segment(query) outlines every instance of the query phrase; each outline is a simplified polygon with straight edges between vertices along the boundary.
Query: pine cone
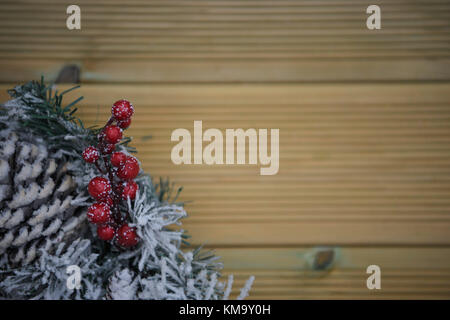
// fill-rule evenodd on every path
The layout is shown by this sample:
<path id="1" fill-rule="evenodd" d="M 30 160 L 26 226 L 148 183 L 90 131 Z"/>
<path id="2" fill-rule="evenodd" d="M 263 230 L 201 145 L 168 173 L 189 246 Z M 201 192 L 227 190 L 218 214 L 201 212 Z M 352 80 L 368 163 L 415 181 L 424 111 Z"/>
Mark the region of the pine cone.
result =
<path id="1" fill-rule="evenodd" d="M 72 199 L 76 198 L 76 185 L 71 174 L 67 169 L 68 163 L 54 157 L 49 152 L 45 144 L 42 140 L 4 129 L 0 134 L 0 260 L 6 259 L 11 266 L 24 265 L 29 263 L 39 256 L 40 249 L 50 251 L 62 241 L 70 241 L 72 236 L 79 232 L 84 224 L 85 216 L 82 208 L 71 204 Z"/>
<path id="2" fill-rule="evenodd" d="M 133 272 L 128 269 L 124 269 L 115 272 L 109 279 L 106 296 L 105 298 L 108 300 L 134 300 L 137 290 L 137 283 L 136 278 Z"/>

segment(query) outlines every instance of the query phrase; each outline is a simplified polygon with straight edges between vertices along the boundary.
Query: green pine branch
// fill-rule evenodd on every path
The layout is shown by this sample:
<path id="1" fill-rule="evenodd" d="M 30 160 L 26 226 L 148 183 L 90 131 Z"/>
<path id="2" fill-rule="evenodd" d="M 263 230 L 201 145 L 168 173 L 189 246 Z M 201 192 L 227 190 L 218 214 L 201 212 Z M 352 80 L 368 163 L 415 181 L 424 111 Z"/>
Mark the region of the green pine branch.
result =
<path id="1" fill-rule="evenodd" d="M 78 98 L 66 105 L 63 104 L 63 99 L 66 94 L 80 87 L 77 86 L 62 92 L 54 91 L 52 84 L 46 85 L 43 78 L 39 81 L 31 81 L 7 91 L 13 100 L 12 104 L 2 110 L 3 114 L 12 115 L 20 126 L 22 130 L 30 132 L 35 135 L 40 136 L 48 142 L 50 149 L 60 150 L 62 149 L 73 155 L 81 152 L 86 145 L 95 143 L 99 129 L 93 128 L 86 128 L 81 119 L 75 116 L 77 109 L 76 104 L 81 101 L 83 97 Z"/>
<path id="2" fill-rule="evenodd" d="M 79 88 L 81 86 L 76 86 L 62 92 L 53 89 L 53 84 L 45 84 L 43 76 L 40 81 L 30 81 L 22 85 L 16 87 L 8 91 L 9 95 L 16 101 L 15 105 L 8 107 L 18 109 L 11 112 L 15 116 L 18 123 L 24 131 L 29 131 L 36 135 L 45 139 L 52 150 L 62 150 L 71 155 L 80 155 L 84 148 L 90 145 L 94 145 L 98 143 L 97 135 L 104 128 L 90 127 L 86 127 L 81 119 L 76 116 L 77 104 L 84 98 L 81 96 L 65 105 L 63 99 L 67 93 Z M 130 146 L 131 141 L 131 137 L 126 137 L 119 143 L 129 152 L 135 153 L 136 149 Z M 7 116 L 9 111 L 7 107 L 0 111 L 0 115 L 5 115 L 4 127 L 7 127 L 11 117 Z"/>

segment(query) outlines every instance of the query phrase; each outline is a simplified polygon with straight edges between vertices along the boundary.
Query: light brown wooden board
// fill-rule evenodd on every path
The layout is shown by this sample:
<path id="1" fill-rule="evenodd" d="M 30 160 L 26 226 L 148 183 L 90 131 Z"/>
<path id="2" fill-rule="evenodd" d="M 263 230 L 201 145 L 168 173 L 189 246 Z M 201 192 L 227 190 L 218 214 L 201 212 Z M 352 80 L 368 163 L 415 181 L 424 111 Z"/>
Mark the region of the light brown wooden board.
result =
<path id="1" fill-rule="evenodd" d="M 234 297 L 251 273 L 257 277 L 251 298 L 284 299 L 347 298 L 448 298 L 450 294 L 449 259 L 449 209 L 448 148 L 450 112 L 448 84 L 384 84 L 336 85 L 149 85 L 127 86 L 85 85 L 67 97 L 67 103 L 79 95 L 86 97 L 80 105 L 79 115 L 90 124 L 99 124 L 107 118 L 111 102 L 125 96 L 135 102 L 136 114 L 130 134 L 139 150 L 138 156 L 146 170 L 156 176 L 169 176 L 185 189 L 182 200 L 193 200 L 186 206 L 190 216 L 184 223 L 196 244 L 205 243 L 223 257 L 227 272 L 236 275 Z M 195 119 L 203 119 L 206 126 L 220 128 L 253 126 L 264 127 L 270 124 L 289 134 L 281 135 L 281 170 L 277 176 L 262 177 L 255 166 L 174 166 L 170 160 L 170 132 L 177 127 L 191 128 Z M 313 272 L 305 263 L 305 257 L 312 249 L 304 245 L 340 247 L 335 266 L 327 273 Z M 370 264 L 379 264 L 383 271 L 383 291 L 376 293 L 365 288 L 365 268 Z M 5 90 L 13 85 L 2 85 L 2 100 L 6 99 Z M 153 138 L 143 140 L 150 133 Z"/>
<path id="2" fill-rule="evenodd" d="M 78 114 L 89 124 L 100 124 L 106 119 L 112 102 L 123 97 L 133 100 L 137 112 L 130 131 L 145 170 L 155 176 L 167 176 L 184 188 L 181 199 L 190 201 L 186 207 L 190 216 L 183 225 L 193 237 L 193 244 L 205 243 L 223 257 L 226 272 L 235 274 L 234 297 L 250 274 L 257 277 L 250 298 L 280 299 L 355 298 L 450 298 L 450 84 L 450 2 L 446 0 L 418 1 L 376 1 L 382 7 L 382 30 L 367 31 L 365 8 L 373 2 L 342 0 L 303 1 L 235 0 L 158 1 L 130 0 L 125 7 L 120 0 L 78 1 L 82 11 L 82 31 L 68 31 L 65 27 L 65 10 L 70 1 L 42 0 L 0 2 L 0 99 L 6 100 L 5 89 L 16 83 L 45 76 L 52 81 L 66 64 L 80 65 L 83 88 L 71 94 L 67 101 L 85 95 Z M 193 120 L 203 120 L 203 128 L 280 128 L 280 172 L 277 176 L 261 177 L 257 166 L 175 166 L 170 160 L 170 131 L 181 127 L 192 130 Z M 314 272 L 306 262 L 319 244 L 337 249 L 335 264 L 329 272 Z M 365 269 L 371 263 L 382 267 L 382 291 L 367 291 Z"/>
<path id="3" fill-rule="evenodd" d="M 321 272 L 312 270 L 309 263 L 314 255 L 315 248 L 264 248 L 218 249 L 217 254 L 221 255 L 228 268 L 224 278 L 233 273 L 235 280 L 235 287 L 233 291 L 235 297 L 250 275 L 256 278 L 250 299 L 352 299 L 448 299 L 450 292 L 450 276 L 448 267 L 450 254 L 449 248 L 429 248 L 412 247 L 408 248 L 378 247 L 361 247 L 341 248 L 336 251 L 336 260 L 333 267 L 329 271 Z M 367 277 L 366 270 L 367 266 L 376 261 L 382 271 L 382 277 L 381 290 L 367 291 L 366 283 Z"/>
<path id="4" fill-rule="evenodd" d="M 180 199 L 190 201 L 186 206 L 190 215 L 183 226 L 194 236 L 194 243 L 206 243 L 211 246 L 250 246 L 350 245 L 450 245 L 450 150 L 448 146 L 450 139 L 450 88 L 448 84 L 383 84 L 337 85 L 171 85 L 85 85 L 67 97 L 85 96 L 78 113 L 87 125 L 100 124 L 109 116 L 111 102 L 125 96 L 135 103 L 136 113 L 132 127 L 127 133 L 132 136 L 139 151 L 138 156 L 145 170 L 155 176 L 166 176 L 186 188 Z M 258 165 L 174 165 L 170 158 L 171 149 L 176 143 L 170 141 L 171 132 L 177 128 L 186 128 L 193 132 L 193 120 L 203 120 L 203 128 L 280 128 L 280 171 L 275 176 L 260 176 Z M 151 134 L 151 139 L 143 139 Z"/>
<path id="5" fill-rule="evenodd" d="M 230 83 L 263 82 L 416 81 L 441 81 L 450 79 L 450 1 L 377 1 L 382 8 L 382 30 L 370 31 L 366 26 L 366 9 L 371 1 L 142 1 L 130 1 L 125 8 L 117 1 L 94 2 L 90 1 L 77 2 L 82 10 L 82 30 L 69 31 L 65 26 L 65 9 L 71 1 L 27 1 L 19 3 L 8 1 L 0 3 L 0 82 L 22 81 L 42 75 L 54 80 L 64 64 L 75 63 L 82 68 L 82 82 L 136 83 L 140 82 L 165 83 L 195 82 L 200 83 L 223 82 Z"/>

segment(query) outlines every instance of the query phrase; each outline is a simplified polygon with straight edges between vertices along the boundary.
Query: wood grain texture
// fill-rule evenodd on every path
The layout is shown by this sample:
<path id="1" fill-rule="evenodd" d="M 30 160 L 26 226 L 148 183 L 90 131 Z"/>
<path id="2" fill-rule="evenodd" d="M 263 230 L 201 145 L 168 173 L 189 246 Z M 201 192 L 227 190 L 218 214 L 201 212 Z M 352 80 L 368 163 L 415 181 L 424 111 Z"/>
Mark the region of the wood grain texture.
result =
<path id="1" fill-rule="evenodd" d="M 55 79 L 63 63 L 75 63 L 82 67 L 82 82 L 138 83 L 227 82 L 289 82 L 388 81 L 448 80 L 450 67 L 450 3 L 446 1 L 411 1 L 401 0 L 376 2 L 383 7 L 382 29 L 375 32 L 368 30 L 365 25 L 366 9 L 370 1 L 132 1 L 125 7 L 116 1 L 95 2 L 89 1 L 78 2 L 82 10 L 82 30 L 70 31 L 65 26 L 65 9 L 72 2 L 64 1 L 1 1 L 0 6 L 0 70 L 0 81 L 5 82 L 29 80 L 43 74 L 49 79 Z"/>
<path id="2" fill-rule="evenodd" d="M 314 256 L 315 248 L 296 247 L 298 248 L 248 248 L 232 249 L 222 248 L 217 250 L 218 254 L 222 256 L 227 265 L 227 274 L 234 274 L 236 287 L 232 295 L 237 296 L 238 288 L 242 286 L 250 275 L 254 275 L 256 279 L 250 299 L 380 299 L 441 299 L 448 298 L 450 291 L 450 275 L 447 267 L 450 252 L 448 248 L 399 248 L 385 247 L 381 248 L 367 247 L 344 247 L 336 251 L 336 262 L 332 269 L 325 271 L 316 271 L 311 268 L 309 262 Z M 367 276 L 366 272 L 367 264 L 374 261 L 379 265 L 382 271 L 382 291 L 369 291 L 366 287 Z"/>
<path id="3" fill-rule="evenodd" d="M 223 257 L 226 273 L 235 275 L 234 297 L 249 275 L 257 276 L 251 299 L 377 299 L 450 299 L 450 0 L 377 0 L 382 10 L 382 30 L 367 31 L 365 10 L 372 1 L 332 0 L 311 1 L 235 0 L 129 0 L 125 7 L 120 0 L 78 1 L 82 11 L 82 31 L 68 31 L 65 26 L 67 0 L 11 1 L 0 2 L 0 101 L 8 99 L 5 90 L 20 82 L 45 76 L 49 80 L 56 79 L 64 65 L 75 64 L 81 68 L 82 89 L 72 92 L 66 101 L 84 95 L 79 114 L 88 125 L 101 124 L 107 119 L 112 101 L 125 97 L 135 103 L 136 115 L 128 134 L 132 136 L 144 169 L 155 177 L 164 176 L 184 187 L 181 200 L 186 200 L 189 217 L 183 224 L 196 244 L 204 243 Z M 170 161 L 171 133 L 175 128 L 186 128 L 193 132 L 193 120 L 202 120 L 205 128 L 280 128 L 280 170 L 276 176 L 259 176 L 259 165 L 230 166 L 175 165 Z M 314 271 L 310 264 L 319 247 L 334 249 L 335 257 L 329 271 Z M 366 267 L 371 264 L 380 265 L 382 272 L 382 290 L 375 292 L 366 289 Z"/>
<path id="4" fill-rule="evenodd" d="M 450 139 L 450 88 L 448 84 L 362 84 L 355 85 L 138 85 L 117 87 L 109 85 L 85 85 L 78 93 L 85 97 L 79 115 L 90 125 L 101 124 L 109 116 L 110 102 L 125 96 L 135 103 L 136 117 L 128 134 L 134 137 L 144 169 L 157 176 L 169 176 L 185 188 L 181 200 L 189 200 L 187 207 L 191 216 L 184 225 L 194 237 L 194 243 L 207 241 L 210 246 L 283 246 L 336 244 L 343 245 L 450 245 L 450 180 L 448 143 Z M 170 158 L 171 149 L 175 144 L 170 141 L 171 132 L 177 128 L 186 128 L 193 132 L 193 120 L 203 120 L 204 128 L 280 128 L 280 170 L 276 176 L 261 176 L 257 165 L 210 166 L 206 165 L 174 165 Z"/>

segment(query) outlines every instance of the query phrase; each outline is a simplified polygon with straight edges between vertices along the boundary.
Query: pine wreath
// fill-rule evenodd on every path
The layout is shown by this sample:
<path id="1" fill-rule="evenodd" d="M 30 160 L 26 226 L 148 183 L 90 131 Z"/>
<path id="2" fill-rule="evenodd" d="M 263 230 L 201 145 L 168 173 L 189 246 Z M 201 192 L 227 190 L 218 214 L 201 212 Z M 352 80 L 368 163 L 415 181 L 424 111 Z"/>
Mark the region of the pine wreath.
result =
<path id="1" fill-rule="evenodd" d="M 125 128 L 129 125 L 130 109 L 115 110 L 116 125 L 108 123 L 103 128 L 86 128 L 75 115 L 76 105 L 83 97 L 63 106 L 63 97 L 67 92 L 57 93 L 42 80 L 25 83 L 9 91 L 11 99 L 0 108 L 0 298 L 15 299 L 229 299 L 233 278 L 229 277 L 227 281 L 220 281 L 221 264 L 213 252 L 189 248 L 185 231 L 171 227 L 187 216 L 182 204 L 175 202 L 180 189 L 172 196 L 173 184 L 161 179 L 158 184 L 153 184 L 151 177 L 139 169 L 139 162 L 130 154 L 136 151 L 128 145 L 132 140 L 115 127 Z M 123 185 L 114 185 L 113 176 L 109 177 L 115 197 L 106 200 L 101 189 L 91 188 L 92 180 L 103 181 L 101 176 L 116 163 L 122 172 L 113 171 L 124 180 Z M 68 286 L 68 266 L 76 266 L 81 272 L 82 276 L 76 286 Z M 88 165 L 97 160 L 93 146 L 98 146 L 106 167 Z M 253 281 L 252 276 L 241 291 L 238 300 L 246 297 Z M 110 154 L 114 147 L 119 155 L 115 158 Z M 114 217 L 102 225 L 105 215 Z M 124 194 L 123 200 L 117 199 L 117 194 Z M 88 183 L 90 194 L 97 200 L 96 204 L 88 193 Z"/>

